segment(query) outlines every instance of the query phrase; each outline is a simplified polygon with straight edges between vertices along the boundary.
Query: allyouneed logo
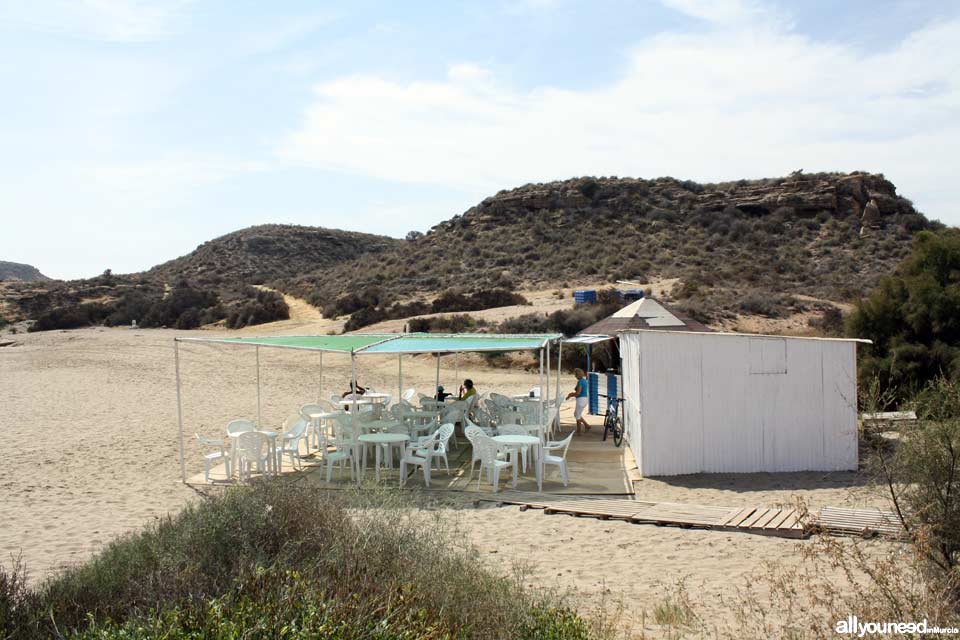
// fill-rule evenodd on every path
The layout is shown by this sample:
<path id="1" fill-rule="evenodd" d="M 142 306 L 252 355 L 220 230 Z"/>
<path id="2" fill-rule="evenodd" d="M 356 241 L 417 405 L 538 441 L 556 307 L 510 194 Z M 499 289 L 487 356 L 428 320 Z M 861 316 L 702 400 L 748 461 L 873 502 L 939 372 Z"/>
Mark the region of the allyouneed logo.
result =
<path id="1" fill-rule="evenodd" d="M 919 622 L 860 622 L 856 616 L 850 616 L 846 619 L 836 622 L 835 631 L 839 634 L 861 637 L 868 635 L 940 634 L 945 635 L 955 635 L 960 633 L 960 628 L 942 628 L 937 626 L 929 625 L 926 619 Z"/>

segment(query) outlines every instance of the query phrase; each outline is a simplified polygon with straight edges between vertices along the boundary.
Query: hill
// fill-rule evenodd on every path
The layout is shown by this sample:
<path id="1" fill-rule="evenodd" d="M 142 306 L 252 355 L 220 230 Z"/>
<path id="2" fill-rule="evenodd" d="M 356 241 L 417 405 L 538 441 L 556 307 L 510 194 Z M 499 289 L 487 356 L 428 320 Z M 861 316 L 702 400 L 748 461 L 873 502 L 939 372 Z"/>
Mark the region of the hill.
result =
<path id="1" fill-rule="evenodd" d="M 139 274 L 113 275 L 75 282 L 7 285 L 6 307 L 27 318 L 92 303 L 102 304 L 101 320 L 132 290 L 155 298 L 177 284 L 213 293 L 203 298 L 217 313 L 201 314 L 200 323 L 227 317 L 215 304 L 233 307 L 263 293 L 250 292 L 249 285 L 260 284 L 307 300 L 330 315 L 358 314 L 347 327 L 356 328 L 388 318 L 442 311 L 469 311 L 493 304 L 517 304 L 508 291 L 518 288 L 545 290 L 626 279 L 647 282 L 672 278 L 681 283 L 672 290 L 672 304 L 702 322 L 718 325 L 742 315 L 774 318 L 825 307 L 823 301 L 843 302 L 856 299 L 893 269 L 909 252 L 913 233 L 939 225 L 929 221 L 881 175 L 858 173 L 793 174 L 782 178 L 709 184 L 667 178 L 579 178 L 504 190 L 424 233 L 411 232 L 406 240 L 311 227 L 266 225 L 244 229 L 204 243 L 193 252 Z M 247 314 L 250 320 L 267 321 L 271 314 Z M 196 294 L 184 290 L 182 300 L 196 300 Z M 131 314 L 119 315 L 113 322 L 129 321 Z"/>
<path id="2" fill-rule="evenodd" d="M 279 295 L 250 287 L 269 279 L 294 277 L 298 274 L 331 266 L 341 261 L 352 260 L 368 251 L 386 251 L 401 242 L 387 237 L 313 227 L 286 225 L 260 225 L 240 230 L 204 243 L 188 254 L 162 264 L 142 273 L 114 274 L 108 271 L 98 277 L 72 281 L 7 284 L 0 293 L 3 300 L 3 311 L 7 320 L 34 319 L 36 329 L 68 328 L 100 323 L 129 324 L 135 320 L 142 326 L 175 326 L 186 328 L 222 321 L 230 326 L 238 327 L 287 317 L 287 307 Z"/>
<path id="3" fill-rule="evenodd" d="M 385 300 L 429 297 L 441 290 L 461 287 L 464 291 L 517 286 L 547 288 L 621 279 L 679 278 L 683 284 L 674 291 L 674 301 L 698 320 L 715 323 L 738 314 L 778 317 L 807 304 L 787 293 L 836 301 L 852 300 L 874 285 L 908 254 L 913 233 L 934 226 L 880 174 L 795 174 L 782 178 L 704 185 L 675 179 L 581 178 L 502 191 L 459 215 L 386 251 L 365 254 L 326 270 L 276 282 L 275 286 L 326 308 L 341 296 L 367 288 L 380 289 Z"/>
<path id="4" fill-rule="evenodd" d="M 35 267 L 31 265 L 5 261 L 0 261 L 0 281 L 18 281 L 25 282 L 48 281 L 52 279 L 43 274 Z"/>
<path id="5" fill-rule="evenodd" d="M 203 243 L 190 253 L 152 268 L 145 274 L 148 278 L 168 282 L 183 278 L 200 283 L 259 284 L 267 280 L 290 278 L 353 259 L 368 252 L 378 253 L 396 248 L 402 241 L 383 236 L 305 226 L 270 224 L 246 228 Z"/>

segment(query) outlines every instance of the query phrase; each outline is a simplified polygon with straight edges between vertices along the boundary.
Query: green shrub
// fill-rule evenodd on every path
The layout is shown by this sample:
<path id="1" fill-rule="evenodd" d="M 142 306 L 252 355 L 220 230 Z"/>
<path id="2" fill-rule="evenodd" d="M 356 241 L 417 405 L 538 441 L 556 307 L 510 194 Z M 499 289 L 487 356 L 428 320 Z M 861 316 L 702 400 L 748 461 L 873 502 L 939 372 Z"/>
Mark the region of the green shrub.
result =
<path id="1" fill-rule="evenodd" d="M 917 234 L 911 253 L 892 276 L 886 277 L 867 298 L 860 300 L 847 322 L 847 335 L 873 340 L 872 347 L 861 349 L 859 373 L 862 385 L 867 385 L 875 378 L 879 379 L 883 390 L 894 390 L 890 398 L 895 403 L 911 396 L 926 383 L 941 375 L 956 376 L 960 371 L 960 230 L 948 229 L 936 233 L 925 231 Z"/>
<path id="2" fill-rule="evenodd" d="M 84 638 L 237 638 L 241 637 L 338 638 L 491 638 L 509 636 L 532 638 L 589 638 L 590 627 L 552 596 L 526 590 L 518 580 L 494 574 L 483 567 L 476 552 L 462 545 L 462 536 L 442 518 L 415 509 L 396 493 L 350 494 L 297 485 L 264 483 L 251 487 L 235 488 L 110 544 L 92 560 L 44 582 L 33 591 L 25 591 L 17 570 L 0 572 L 0 636 L 28 639 L 60 636 Z"/>

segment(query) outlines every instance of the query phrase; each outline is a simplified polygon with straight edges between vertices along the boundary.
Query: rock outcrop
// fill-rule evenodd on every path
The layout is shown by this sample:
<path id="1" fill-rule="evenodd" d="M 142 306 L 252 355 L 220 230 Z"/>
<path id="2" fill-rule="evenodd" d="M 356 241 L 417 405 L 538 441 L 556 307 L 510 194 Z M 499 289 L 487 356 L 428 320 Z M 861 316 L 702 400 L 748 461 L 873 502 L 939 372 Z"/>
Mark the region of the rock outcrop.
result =
<path id="1" fill-rule="evenodd" d="M 52 280 L 40 272 L 37 268 L 30 265 L 12 262 L 0 261 L 0 281 L 37 282 Z"/>

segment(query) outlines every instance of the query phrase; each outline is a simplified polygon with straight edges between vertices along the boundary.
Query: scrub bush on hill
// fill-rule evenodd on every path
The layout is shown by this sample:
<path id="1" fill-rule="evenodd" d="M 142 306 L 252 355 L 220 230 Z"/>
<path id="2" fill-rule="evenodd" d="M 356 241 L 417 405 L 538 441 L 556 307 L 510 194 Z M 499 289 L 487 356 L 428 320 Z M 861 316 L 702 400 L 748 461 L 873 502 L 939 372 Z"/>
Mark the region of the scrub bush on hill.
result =
<path id="1" fill-rule="evenodd" d="M 27 591 L 18 572 L 0 570 L 0 638 L 254 638 L 371 638 L 394 639 L 435 638 L 586 638 L 597 637 L 587 624 L 551 595 L 526 590 L 519 580 L 497 575 L 484 568 L 476 552 L 462 544 L 463 537 L 438 516 L 414 508 L 394 493 L 352 494 L 277 483 L 263 483 L 253 487 L 235 488 L 135 533 L 116 540 L 88 562 L 51 578 Z"/>
<path id="2" fill-rule="evenodd" d="M 497 307 L 530 304 L 523 296 L 505 289 L 497 288 L 482 290 L 467 294 L 456 291 L 444 292 L 429 305 L 420 301 L 402 304 L 398 303 L 389 304 L 381 289 L 371 288 L 358 295 L 341 296 L 329 309 L 324 307 L 324 314 L 330 317 L 350 312 L 350 317 L 344 327 L 344 331 L 352 331 L 384 320 L 401 319 L 423 314 L 474 311 Z"/>
<path id="3" fill-rule="evenodd" d="M 116 300 L 100 303 L 89 303 L 67 308 L 53 308 L 39 316 L 29 331 L 78 328 L 101 324 L 108 326 L 128 326 L 135 321 L 142 328 L 171 327 L 179 329 L 193 329 L 225 319 L 228 327 L 235 328 L 289 318 L 289 310 L 282 296 L 274 292 L 245 287 L 221 297 L 216 291 L 195 287 L 183 280 L 166 294 L 148 289 L 129 291 Z"/>

